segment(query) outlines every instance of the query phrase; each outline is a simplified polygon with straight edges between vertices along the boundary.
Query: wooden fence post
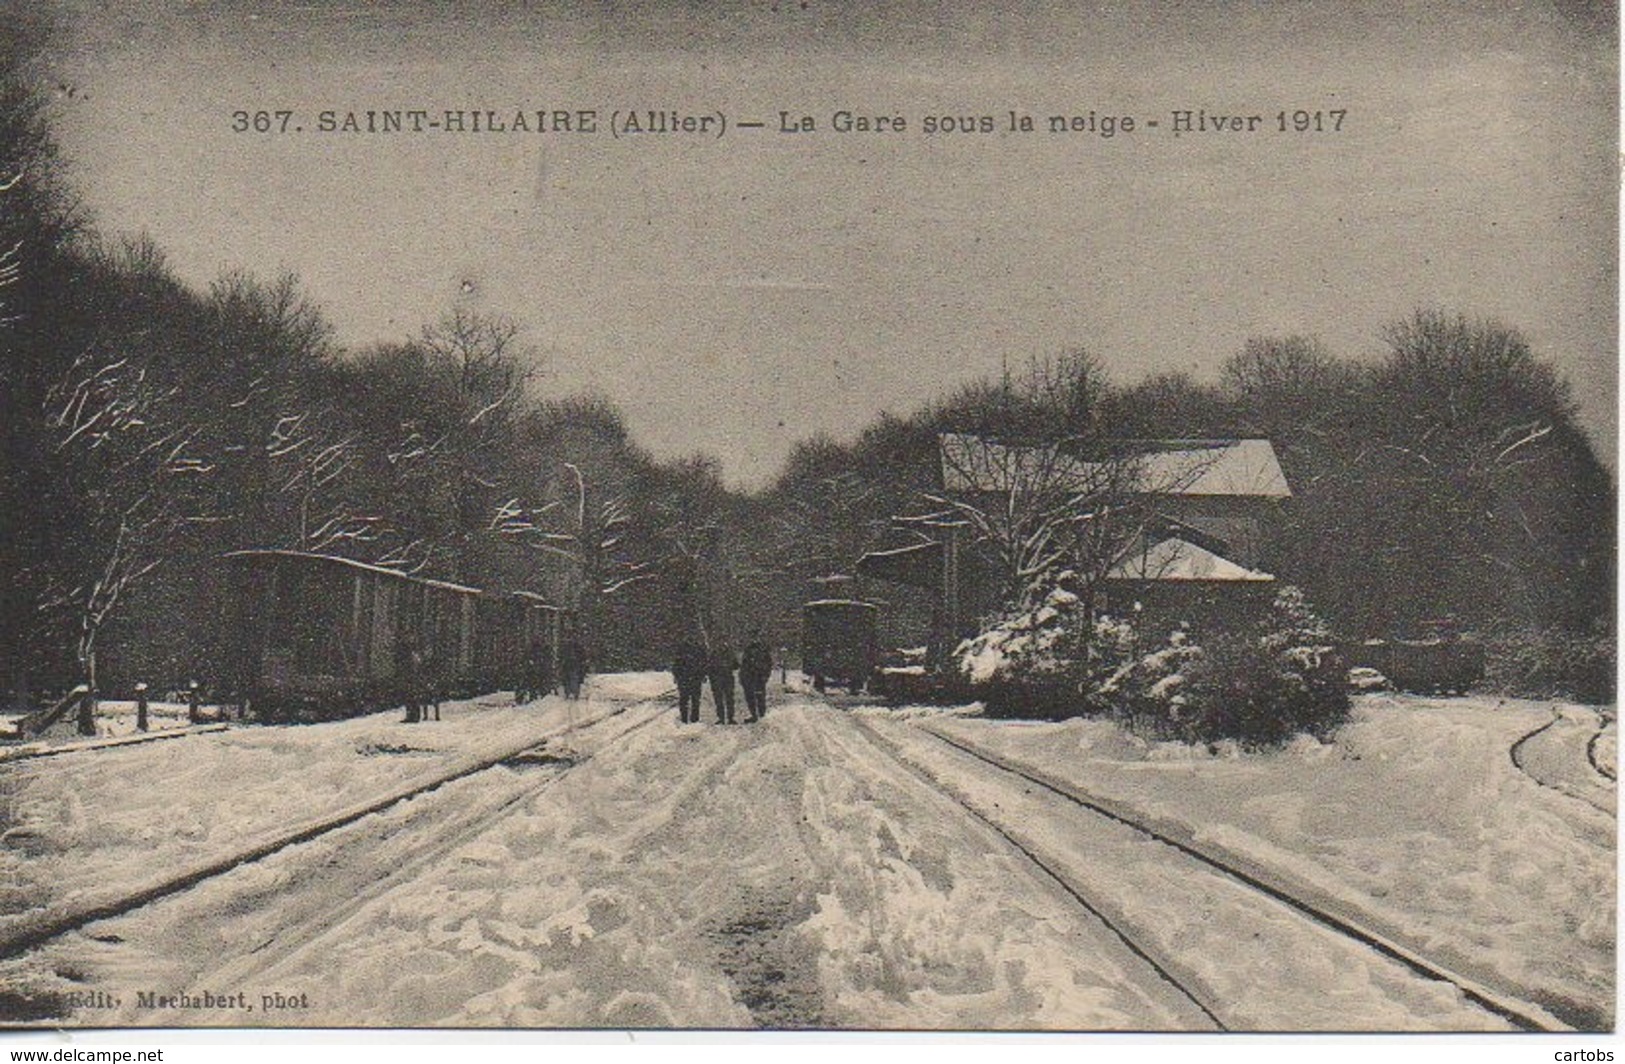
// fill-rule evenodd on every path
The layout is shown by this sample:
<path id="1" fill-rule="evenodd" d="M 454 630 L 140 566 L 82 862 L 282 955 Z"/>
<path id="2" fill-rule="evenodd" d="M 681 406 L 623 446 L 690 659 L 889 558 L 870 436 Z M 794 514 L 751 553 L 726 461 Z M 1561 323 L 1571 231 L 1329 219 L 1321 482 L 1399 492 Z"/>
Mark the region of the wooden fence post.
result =
<path id="1" fill-rule="evenodd" d="M 188 711 L 188 719 L 190 724 L 197 724 L 201 721 L 199 702 L 200 694 L 198 681 L 194 680 L 189 681 L 187 693 Z"/>
<path id="2" fill-rule="evenodd" d="M 148 685 L 144 682 L 138 682 L 135 686 L 137 709 L 136 727 L 138 732 L 145 733 L 149 730 L 149 716 Z"/>

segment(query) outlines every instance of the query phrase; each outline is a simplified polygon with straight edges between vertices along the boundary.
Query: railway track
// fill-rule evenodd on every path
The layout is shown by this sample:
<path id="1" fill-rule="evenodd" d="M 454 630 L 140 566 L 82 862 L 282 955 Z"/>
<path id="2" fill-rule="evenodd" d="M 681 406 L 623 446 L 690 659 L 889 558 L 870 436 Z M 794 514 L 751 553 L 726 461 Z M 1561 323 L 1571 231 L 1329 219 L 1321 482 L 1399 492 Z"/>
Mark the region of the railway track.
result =
<path id="1" fill-rule="evenodd" d="M 1531 766 L 1527 750 L 1536 749 L 1537 756 L 1546 752 L 1536 748 L 1539 742 L 1567 719 L 1560 710 L 1554 710 L 1553 716 L 1546 723 L 1522 736 L 1509 747 L 1508 754 L 1513 766 L 1540 786 L 1582 803 L 1611 817 L 1615 812 L 1608 801 L 1599 801 L 1586 792 L 1592 788 L 1605 786 L 1594 781 L 1582 779 L 1573 780 L 1565 779 L 1563 773 L 1553 771 L 1550 762 L 1541 767 Z M 1596 744 L 1604 731 L 1599 727 L 1588 738 L 1584 747 L 1587 767 L 1609 785 L 1616 782 L 1616 775 L 1600 763 L 1596 753 Z"/>
<path id="2" fill-rule="evenodd" d="M 1575 1029 L 1542 1007 L 1516 999 L 1420 955 L 1349 916 L 1334 912 L 1325 901 L 1307 898 L 1275 881 L 1260 869 L 1242 867 L 1238 861 L 1187 838 L 1180 838 L 1068 783 L 921 724 L 901 725 L 1031 794 L 1033 789 L 1095 818 L 1136 834 L 1144 840 L 1165 846 L 1254 895 L 1288 911 L 1361 950 L 1373 952 L 1424 980 L 1451 985 L 1471 1005 L 1517 1028 L 1529 1031 L 1570 1031 Z M 1091 890 L 1031 840 L 1027 823 L 1011 826 L 1007 815 L 978 809 L 894 739 L 857 715 L 848 717 L 875 744 L 979 820 L 988 825 L 1098 917 L 1158 974 L 1223 1028 L 1252 1026 L 1226 1022 L 1227 1005 L 1192 984 L 1200 981 L 1184 970 L 1177 956 L 1138 940 L 1142 937 L 1122 919 L 1109 915 L 1110 906 L 1090 897 Z"/>
<path id="3" fill-rule="evenodd" d="M 0 746 L 0 764 L 11 764 L 39 759 L 92 753 L 131 746 L 204 734 L 216 733 L 227 730 L 230 726 L 226 722 L 163 730 L 144 734 L 99 740 L 76 742 L 53 747 L 30 744 L 7 748 Z"/>
<path id="4" fill-rule="evenodd" d="M 1603 736 L 1605 729 L 1600 729 L 1591 736 L 1586 745 L 1587 760 L 1598 774 L 1611 782 L 1617 782 L 1617 774 L 1614 769 L 1602 763 L 1597 756 L 1596 747 L 1598 742 Z"/>
<path id="5" fill-rule="evenodd" d="M 239 867 L 326 836 L 399 804 L 432 793 L 464 779 L 493 770 L 522 758 L 545 756 L 544 746 L 639 709 L 658 705 L 671 696 L 674 689 L 649 698 L 623 703 L 608 713 L 587 720 L 573 721 L 493 754 L 487 753 L 383 796 L 284 831 L 186 871 L 161 877 L 134 890 L 111 896 L 102 896 L 32 914 L 0 930 L 0 961 L 16 957 L 61 936 L 100 921 L 128 913 L 231 872 Z M 621 735 L 659 719 L 660 714 L 651 714 Z M 491 813 L 493 817 L 511 806 L 512 802 Z M 524 798 L 523 792 L 512 801 Z"/>
<path id="6" fill-rule="evenodd" d="M 595 735 L 574 755 L 557 755 L 536 749 L 492 766 L 491 772 L 503 767 L 515 769 L 513 778 L 497 789 L 487 785 L 465 795 L 478 801 L 473 808 L 457 809 L 437 821 L 438 812 L 427 813 L 426 823 L 380 826 L 377 838 L 363 837 L 352 841 L 368 855 L 364 867 L 344 868 L 329 874 L 325 889 L 312 891 L 308 882 L 302 885 L 303 907 L 290 921 L 284 908 L 264 939 L 247 952 L 192 979 L 193 986 L 266 986 L 281 970 L 300 961 L 369 910 L 371 906 L 503 820 L 517 805 L 545 794 L 571 772 L 588 763 L 601 752 L 666 716 L 663 706 L 623 727 L 615 727 L 621 714 L 611 714 L 580 726 L 575 735 L 586 740 L 593 730 L 608 724 L 605 734 Z M 369 847 L 387 847 L 397 835 L 404 850 L 382 876 L 367 877 L 380 862 Z M 346 864 L 342 856 L 314 855 L 309 862 L 318 877 L 335 863 Z M 627 714 L 656 704 L 656 699 L 626 706 Z M 140 1015 L 142 1025 L 153 1022 L 159 1013 Z M 235 896 L 225 904 L 238 909 L 244 901 Z M 425 847 L 420 840 L 431 833 L 436 840 Z M 336 895 L 343 899 L 334 904 L 328 900 Z"/>
<path id="7" fill-rule="evenodd" d="M 1192 985 L 1194 981 L 1144 947 L 1133 934 L 1104 910 L 1057 864 L 1048 860 L 1007 828 L 948 789 L 928 770 L 898 752 L 895 746 L 858 717 L 850 716 L 859 731 L 878 748 L 886 753 L 909 774 L 935 793 L 947 799 L 1021 855 L 1024 862 L 1069 897 L 1103 927 L 1141 964 L 1145 966 L 1153 980 L 1158 981 L 1207 1019 L 1217 1031 L 1229 1030 L 1216 1011 L 1218 1004 Z"/>

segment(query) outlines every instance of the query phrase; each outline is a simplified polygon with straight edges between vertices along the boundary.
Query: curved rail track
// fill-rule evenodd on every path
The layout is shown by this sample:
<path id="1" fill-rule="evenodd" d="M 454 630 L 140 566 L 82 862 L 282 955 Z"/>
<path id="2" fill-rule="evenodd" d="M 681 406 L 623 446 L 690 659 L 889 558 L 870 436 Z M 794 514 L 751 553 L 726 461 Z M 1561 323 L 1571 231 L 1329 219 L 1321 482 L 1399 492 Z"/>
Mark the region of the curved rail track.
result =
<path id="1" fill-rule="evenodd" d="M 1542 1032 L 1571 1031 L 1575 1029 L 1539 1005 L 1517 1000 L 1426 958 L 1348 916 L 1331 911 L 1326 903 L 1305 898 L 1273 880 L 1262 870 L 1242 867 L 1239 861 L 1149 823 L 1127 811 L 1041 771 L 1014 762 L 924 724 L 910 724 L 912 728 L 998 772 L 1181 853 L 1247 889 L 1283 905 L 1300 916 L 1358 946 L 1374 952 L 1424 978 L 1453 985 L 1468 1002 L 1522 1030 Z M 1085 899 L 1083 889 L 1061 870 L 967 802 L 859 716 L 852 715 L 853 722 L 884 751 L 927 781 L 939 792 L 994 829 L 1056 881 L 1091 912 L 1103 918 L 1100 906 Z M 1108 921 L 1108 926 L 1137 954 L 1224 1028 L 1221 1003 L 1201 1000 L 1202 994 L 1172 974 L 1173 959 L 1152 957 L 1153 949 L 1136 943 L 1125 929 Z"/>
<path id="2" fill-rule="evenodd" d="M 1555 711 L 1550 720 L 1520 737 L 1508 748 L 1508 755 L 1514 768 L 1542 787 L 1584 804 L 1605 814 L 1614 815 L 1614 810 L 1606 803 L 1595 800 L 1583 792 L 1592 784 L 1582 781 L 1572 786 L 1560 776 L 1548 777 L 1531 768 L 1525 755 L 1525 748 L 1549 732 L 1567 719 L 1561 711 Z M 1616 782 L 1616 775 L 1599 761 L 1596 752 L 1596 743 L 1602 736 L 1605 726 L 1596 729 L 1588 738 L 1585 745 L 1586 763 L 1608 786 Z"/>
<path id="3" fill-rule="evenodd" d="M 1587 760 L 1595 771 L 1601 776 L 1611 782 L 1617 782 L 1617 773 L 1614 768 L 1604 764 L 1599 760 L 1596 750 L 1597 743 L 1603 736 L 1607 726 L 1606 724 L 1594 733 L 1587 742 L 1586 747 Z"/>
<path id="4" fill-rule="evenodd" d="M 386 795 L 287 830 L 225 856 L 117 896 L 89 899 L 79 903 L 33 913 L 0 931 L 0 960 L 12 958 L 95 922 L 125 914 L 302 843 L 318 839 L 406 801 L 435 792 L 455 782 L 526 758 L 544 758 L 547 744 L 644 707 L 659 705 L 674 692 L 669 690 L 655 696 L 618 705 L 614 710 L 588 720 L 573 722 L 496 753 L 482 755 L 426 780 L 420 780 Z M 537 788 L 531 786 L 488 814 L 492 819 Z M 654 713 L 616 736 L 615 740 L 660 718 Z M 465 827 L 477 827 L 482 819 L 476 815 Z M 565 771 L 589 759 L 562 765 Z M 562 772 L 551 775 L 546 782 L 556 779 Z"/>
<path id="5" fill-rule="evenodd" d="M 1511 744 L 1508 750 L 1508 755 L 1514 768 L 1521 772 L 1528 774 L 1522 754 L 1523 749 L 1526 745 L 1551 729 L 1560 722 L 1562 716 L 1555 714 L 1550 719 L 1540 726 L 1523 735 Z"/>

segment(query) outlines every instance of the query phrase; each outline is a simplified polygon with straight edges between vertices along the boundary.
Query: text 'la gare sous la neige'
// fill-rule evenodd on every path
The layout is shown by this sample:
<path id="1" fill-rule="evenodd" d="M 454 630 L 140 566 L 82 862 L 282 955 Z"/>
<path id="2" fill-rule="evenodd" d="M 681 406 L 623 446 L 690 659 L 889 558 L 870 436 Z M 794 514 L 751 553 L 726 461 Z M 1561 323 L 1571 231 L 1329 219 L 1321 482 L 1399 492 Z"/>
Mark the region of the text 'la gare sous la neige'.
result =
<path id="1" fill-rule="evenodd" d="M 757 136 L 977 136 L 1078 134 L 1106 139 L 1119 136 L 1154 135 L 1217 137 L 1241 135 L 1337 134 L 1348 128 L 1346 108 L 1300 107 L 1249 110 L 1194 107 L 1139 114 L 1105 112 L 1095 109 L 1038 113 L 1020 110 L 878 114 L 848 109 L 820 112 L 781 109 L 763 116 L 733 116 L 726 112 L 659 108 L 450 109 L 404 108 L 396 109 L 232 110 L 230 128 L 235 133 L 275 135 L 489 135 L 536 134 L 570 136 L 721 138 L 730 134 Z"/>

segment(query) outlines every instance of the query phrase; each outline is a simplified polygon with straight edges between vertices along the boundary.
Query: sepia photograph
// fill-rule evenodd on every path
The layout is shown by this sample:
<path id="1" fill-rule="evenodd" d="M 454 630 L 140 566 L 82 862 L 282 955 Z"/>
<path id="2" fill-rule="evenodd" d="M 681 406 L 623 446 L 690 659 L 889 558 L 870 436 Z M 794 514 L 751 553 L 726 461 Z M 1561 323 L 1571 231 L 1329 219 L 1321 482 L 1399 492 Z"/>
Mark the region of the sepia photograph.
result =
<path id="1" fill-rule="evenodd" d="M 1246 2 L 489 0 L 0 0 L 0 1040 L 97 1031 L 965 1032 L 1603 1035 L 1616 1031 L 1619 15 L 1611 0 L 1250 0 Z"/>

